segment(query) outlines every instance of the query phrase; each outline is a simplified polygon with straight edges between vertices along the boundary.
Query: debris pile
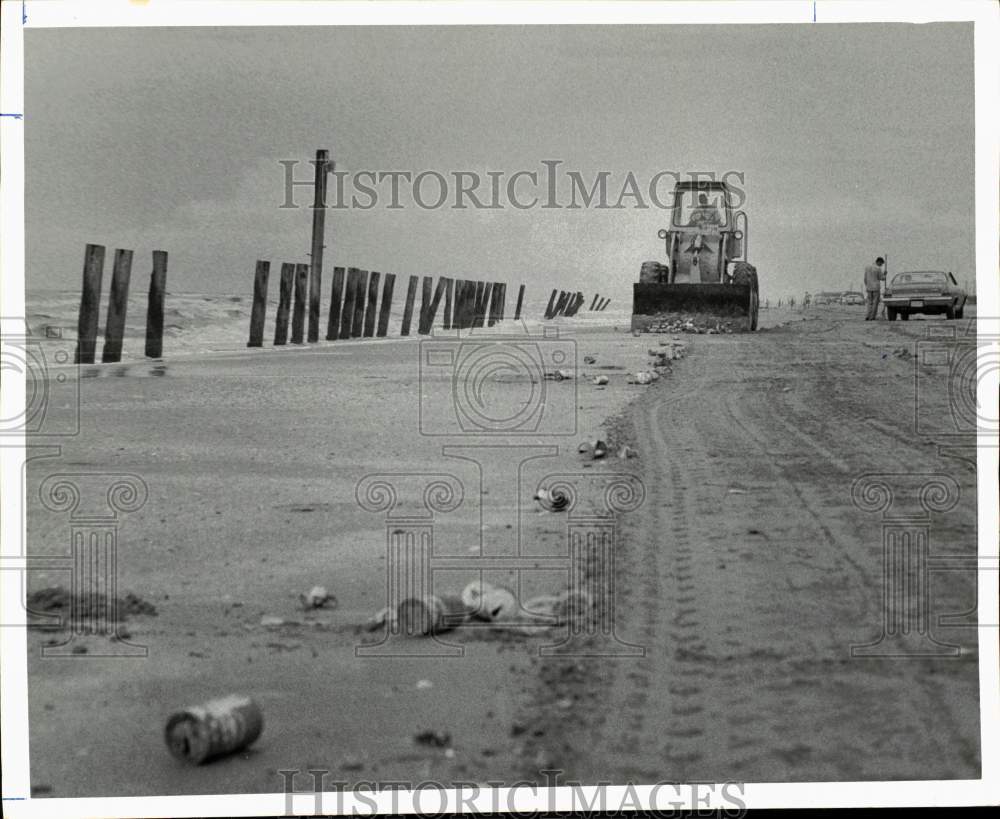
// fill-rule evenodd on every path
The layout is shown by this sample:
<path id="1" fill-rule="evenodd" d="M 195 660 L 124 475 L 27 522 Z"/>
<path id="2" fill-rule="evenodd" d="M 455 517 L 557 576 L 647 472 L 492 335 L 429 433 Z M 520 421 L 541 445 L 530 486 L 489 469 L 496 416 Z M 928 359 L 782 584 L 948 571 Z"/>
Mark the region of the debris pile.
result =
<path id="1" fill-rule="evenodd" d="M 642 332 L 656 333 L 730 334 L 749 331 L 749 318 L 744 316 L 737 316 L 721 318 L 717 315 L 709 313 L 671 313 L 662 315 L 645 327 Z"/>
<path id="2" fill-rule="evenodd" d="M 75 615 L 83 620 L 104 616 L 110 617 L 116 615 L 119 621 L 134 615 L 157 616 L 157 610 L 153 604 L 132 593 L 116 600 L 116 610 L 112 612 L 107 597 L 101 592 L 92 592 L 78 595 L 75 601 L 75 607 L 70 606 L 74 602 L 71 593 L 62 586 L 55 586 L 42 589 L 29 593 L 26 598 L 26 607 L 30 613 L 69 613 L 72 609 Z"/>

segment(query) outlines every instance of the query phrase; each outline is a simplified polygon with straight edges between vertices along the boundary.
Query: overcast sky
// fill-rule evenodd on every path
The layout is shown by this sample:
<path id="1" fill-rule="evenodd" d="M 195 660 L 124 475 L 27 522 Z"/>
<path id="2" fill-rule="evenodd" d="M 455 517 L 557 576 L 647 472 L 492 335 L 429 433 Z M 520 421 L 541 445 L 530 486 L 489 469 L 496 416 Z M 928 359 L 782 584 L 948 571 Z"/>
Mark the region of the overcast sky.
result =
<path id="1" fill-rule="evenodd" d="M 311 194 L 298 189 L 299 210 L 285 208 L 283 159 L 309 160 L 317 148 L 329 148 L 341 171 L 475 171 L 485 178 L 479 197 L 489 199 L 488 171 L 503 172 L 501 210 L 419 209 L 402 183 L 401 210 L 388 209 L 389 181 L 380 184 L 378 207 L 329 211 L 325 270 L 338 263 L 400 274 L 442 275 L 524 282 L 535 297 L 555 286 L 626 296 L 643 260 L 664 257 L 657 233 L 667 215 L 648 200 L 648 182 L 658 171 L 743 173 L 750 226 L 750 259 L 760 272 L 764 297 L 858 285 L 864 264 L 887 252 L 891 271 L 920 268 L 952 269 L 960 281 L 974 277 L 974 114 L 972 24 L 849 25 L 724 26 L 144 29 L 26 29 L 25 108 L 28 289 L 77 289 L 86 241 L 136 250 L 132 281 L 146 283 L 152 248 L 170 252 L 168 290 L 250 294 L 255 259 L 308 262 Z M 624 209 L 514 209 L 506 199 L 506 180 L 519 170 L 544 173 L 543 160 L 562 160 L 559 198 L 569 202 L 568 170 L 588 180 L 607 170 L 610 205 L 632 171 L 648 208 L 637 210 L 635 197 L 623 198 Z M 438 189 L 430 180 L 422 190 L 433 201 Z"/>

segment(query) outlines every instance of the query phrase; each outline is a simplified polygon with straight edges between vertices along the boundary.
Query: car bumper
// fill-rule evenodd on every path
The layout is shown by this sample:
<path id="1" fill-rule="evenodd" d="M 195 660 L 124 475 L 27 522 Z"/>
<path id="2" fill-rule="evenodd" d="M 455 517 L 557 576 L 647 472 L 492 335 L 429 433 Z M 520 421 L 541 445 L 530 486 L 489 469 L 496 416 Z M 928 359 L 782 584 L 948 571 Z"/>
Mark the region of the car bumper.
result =
<path id="1" fill-rule="evenodd" d="M 886 305 L 891 307 L 913 309 L 919 310 L 925 308 L 945 308 L 953 303 L 953 298 L 948 296 L 905 297 L 897 296 L 887 296 L 882 299 Z"/>

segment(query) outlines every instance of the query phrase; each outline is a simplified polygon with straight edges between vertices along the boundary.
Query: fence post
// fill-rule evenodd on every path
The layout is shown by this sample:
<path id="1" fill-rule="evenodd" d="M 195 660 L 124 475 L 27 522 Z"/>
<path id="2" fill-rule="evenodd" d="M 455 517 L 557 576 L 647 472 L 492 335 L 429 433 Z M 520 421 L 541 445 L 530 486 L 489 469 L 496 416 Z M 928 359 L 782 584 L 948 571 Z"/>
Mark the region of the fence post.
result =
<path id="1" fill-rule="evenodd" d="M 466 297 L 466 280 L 456 278 L 454 286 L 454 300 L 452 316 L 452 329 L 459 330 L 464 329 Z"/>
<path id="2" fill-rule="evenodd" d="M 99 245 L 86 244 L 81 298 L 78 323 L 78 333 L 75 357 L 76 363 L 94 363 L 98 329 L 99 307 L 105 248 Z"/>
<path id="3" fill-rule="evenodd" d="M 525 292 L 525 285 L 521 283 L 519 289 L 514 320 L 520 320 Z"/>
<path id="4" fill-rule="evenodd" d="M 437 285 L 432 296 L 428 302 L 427 296 L 430 292 L 430 284 L 434 280 L 431 278 L 424 278 L 424 301 L 422 305 L 419 330 L 420 335 L 429 334 L 433 329 L 434 321 L 443 295 L 445 291 L 445 282 L 443 277 L 440 277 Z"/>
<path id="5" fill-rule="evenodd" d="M 555 313 L 555 308 L 557 297 L 557 293 L 562 292 L 553 289 L 544 314 L 544 318 L 549 319 L 554 317 Z"/>
<path id="6" fill-rule="evenodd" d="M 102 362 L 109 363 L 119 362 L 121 360 L 133 250 L 116 249 L 113 268 L 113 273 L 106 324 L 105 341 L 102 356 Z"/>
<path id="7" fill-rule="evenodd" d="M 378 322 L 377 333 L 377 337 L 385 337 L 387 333 L 391 309 L 391 304 L 394 290 L 395 274 L 387 273 L 384 280 L 381 304 Z"/>
<path id="8" fill-rule="evenodd" d="M 305 320 L 309 270 L 309 266 L 298 262 L 295 266 L 295 286 L 291 338 L 291 344 L 302 344 L 304 339 Z"/>
<path id="9" fill-rule="evenodd" d="M 162 358 L 164 312 L 164 304 L 168 259 L 167 251 L 154 250 L 152 254 L 153 260 L 153 268 L 148 296 L 145 355 L 151 358 Z"/>
<path id="10" fill-rule="evenodd" d="M 276 318 L 274 346 L 285 345 L 288 339 L 288 328 L 293 286 L 294 282 L 295 266 L 290 263 L 282 263 L 279 290 L 279 304 Z"/>
<path id="11" fill-rule="evenodd" d="M 248 347 L 262 347 L 266 311 L 269 270 L 269 261 L 257 260 L 256 264 L 252 310 L 251 314 Z"/>
<path id="12" fill-rule="evenodd" d="M 502 322 L 505 318 L 506 284 L 505 282 L 499 283 L 500 292 L 498 321 Z"/>
<path id="13" fill-rule="evenodd" d="M 409 278 L 408 288 L 406 296 L 401 328 L 401 336 L 409 336 L 414 303 L 418 282 L 418 277 L 411 275 Z"/>
<path id="14" fill-rule="evenodd" d="M 445 283 L 445 301 L 443 319 L 443 330 L 449 330 L 452 328 L 453 317 L 452 298 L 454 282 L 452 278 L 441 278 Z"/>
<path id="15" fill-rule="evenodd" d="M 364 322 L 364 327 L 363 334 L 365 338 L 374 336 L 376 319 L 378 295 L 378 287 L 381 274 L 372 270 L 368 283 L 367 304 Z"/>
<path id="16" fill-rule="evenodd" d="M 357 275 L 354 300 L 354 311 L 353 320 L 351 328 L 351 338 L 358 338 L 362 337 L 364 326 L 364 317 L 366 305 L 366 298 L 368 275 L 368 271 L 358 269 Z"/>
<path id="17" fill-rule="evenodd" d="M 351 337 L 358 277 L 360 272 L 357 268 L 349 267 L 347 270 L 347 275 L 340 321 L 339 334 L 339 339 L 347 339 Z"/>
<path id="18" fill-rule="evenodd" d="M 589 308 L 590 311 L 594 311 L 600 297 L 596 292 Z"/>
<path id="19" fill-rule="evenodd" d="M 338 339 L 340 321 L 340 313 L 344 282 L 344 267 L 334 267 L 331 289 L 331 300 L 329 312 L 326 340 L 330 341 Z"/>
<path id="20" fill-rule="evenodd" d="M 487 310 L 487 326 L 491 327 L 495 325 L 498 320 L 499 312 L 499 301 L 500 287 L 499 283 L 493 282 L 488 284 L 489 292 L 489 304 Z"/>

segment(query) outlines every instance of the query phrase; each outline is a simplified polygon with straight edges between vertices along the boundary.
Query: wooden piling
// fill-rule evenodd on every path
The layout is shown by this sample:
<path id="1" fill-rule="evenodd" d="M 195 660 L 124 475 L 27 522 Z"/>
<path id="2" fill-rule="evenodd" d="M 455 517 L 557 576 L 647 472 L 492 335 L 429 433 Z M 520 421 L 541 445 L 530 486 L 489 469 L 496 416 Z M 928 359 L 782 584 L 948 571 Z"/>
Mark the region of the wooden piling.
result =
<path id="1" fill-rule="evenodd" d="M 460 330 L 465 328 L 467 296 L 467 281 L 463 279 L 456 279 L 454 287 L 454 303 L 452 317 L 452 329 Z"/>
<path id="2" fill-rule="evenodd" d="M 309 270 L 309 287 L 308 342 L 313 343 L 319 341 L 320 308 L 322 281 L 322 271 L 325 223 L 327 175 L 331 169 L 328 150 L 320 149 L 316 151 L 315 170 L 313 217 L 310 261 Z"/>
<path id="3" fill-rule="evenodd" d="M 429 322 L 433 319 L 428 317 L 429 312 L 433 296 L 433 277 L 426 276 L 422 278 L 421 299 L 418 321 L 418 334 L 425 335 L 430 331 Z"/>
<path id="4" fill-rule="evenodd" d="M 568 302 L 569 297 L 569 293 L 565 291 L 560 291 L 559 295 L 552 313 L 552 317 L 555 317 L 563 313 Z"/>
<path id="5" fill-rule="evenodd" d="M 520 284 L 514 318 L 516 320 L 520 320 L 525 292 L 525 284 Z"/>
<path id="6" fill-rule="evenodd" d="M 435 320 L 440 303 L 445 293 L 445 287 L 446 279 L 443 277 L 439 277 L 437 285 L 432 296 L 426 306 L 422 306 L 420 321 L 419 333 L 425 335 L 432 332 Z M 432 279 L 424 278 L 424 294 L 425 300 L 429 291 L 428 282 L 432 282 Z"/>
<path id="7" fill-rule="evenodd" d="M 599 294 L 595 293 L 593 299 L 589 308 L 590 311 L 594 311 L 597 304 L 600 298 Z"/>
<path id="8" fill-rule="evenodd" d="M 331 297 L 326 338 L 327 341 L 337 340 L 340 326 L 340 313 L 343 294 L 344 280 L 345 272 L 343 267 L 334 267 L 331 289 Z"/>
<path id="9" fill-rule="evenodd" d="M 339 329 L 339 339 L 350 339 L 354 317 L 355 300 L 359 270 L 356 268 L 348 267 Z"/>
<path id="10" fill-rule="evenodd" d="M 544 313 L 544 318 L 549 319 L 553 318 L 555 314 L 555 307 L 557 299 L 557 295 L 560 291 L 553 289 Z M 522 292 L 523 290 L 523 284 L 522 286 Z"/>
<path id="11" fill-rule="evenodd" d="M 394 288 L 395 278 L 395 274 L 387 273 L 384 280 L 382 296 L 376 336 L 386 338 L 391 311 L 391 306 Z"/>
<path id="12" fill-rule="evenodd" d="M 466 330 L 475 327 L 476 294 L 479 283 L 472 280 L 466 280 L 465 285 L 465 304 L 463 314 L 463 326 Z"/>
<path id="13" fill-rule="evenodd" d="M 491 283 L 481 282 L 476 282 L 475 291 L 473 322 L 472 327 L 479 328 L 484 326 L 492 288 Z"/>
<path id="14" fill-rule="evenodd" d="M 499 301 L 500 287 L 499 283 L 494 282 L 489 284 L 490 292 L 489 304 L 487 310 L 487 326 L 491 327 L 495 325 L 498 320 L 499 312 Z"/>
<path id="15" fill-rule="evenodd" d="M 453 312 L 452 305 L 452 299 L 454 283 L 452 279 L 442 277 L 445 282 L 445 301 L 442 326 L 444 330 L 448 330 L 452 329 Z"/>
<path id="16" fill-rule="evenodd" d="M 105 246 L 86 244 L 81 298 L 78 322 L 78 332 L 75 359 L 76 363 L 94 363 L 98 328 L 100 296 L 103 273 Z"/>
<path id="17" fill-rule="evenodd" d="M 611 300 L 610 296 L 604 300 L 604 301 L 600 308 L 600 311 L 602 311 L 607 307 Z"/>
<path id="18" fill-rule="evenodd" d="M 279 290 L 279 304 L 276 318 L 274 344 L 275 346 L 286 345 L 288 338 L 289 312 L 290 312 L 295 271 L 295 265 L 290 263 L 282 263 Z"/>
<path id="19" fill-rule="evenodd" d="M 155 358 L 161 358 L 163 349 L 164 302 L 168 262 L 168 255 L 166 251 L 154 250 L 152 254 L 153 265 L 148 296 L 145 351 L 146 357 Z"/>
<path id="20" fill-rule="evenodd" d="M 249 347 L 262 347 L 266 313 L 269 272 L 269 261 L 257 260 L 255 272 L 253 302 L 250 323 L 249 339 L 247 345 Z"/>
<path id="21" fill-rule="evenodd" d="M 418 277 L 411 275 L 409 278 L 409 282 L 405 302 L 400 335 L 402 336 L 409 336 L 413 309 L 418 283 Z"/>
<path id="22" fill-rule="evenodd" d="M 499 285 L 500 292 L 499 301 L 499 311 L 497 320 L 501 322 L 505 319 L 506 286 L 507 288 L 506 282 L 501 282 Z"/>
<path id="23" fill-rule="evenodd" d="M 309 266 L 299 262 L 295 267 L 295 279 L 294 302 L 292 321 L 291 344 L 302 344 L 304 340 L 307 295 L 309 275 Z"/>
<path id="24" fill-rule="evenodd" d="M 106 323 L 105 342 L 102 354 L 102 362 L 109 363 L 119 362 L 121 358 L 126 317 L 130 276 L 133 250 L 116 249 L 113 267 L 113 274 Z"/>
<path id="25" fill-rule="evenodd" d="M 353 321 L 351 329 L 351 338 L 358 338 L 362 337 L 364 326 L 364 319 L 366 304 L 366 297 L 368 277 L 368 272 L 364 270 L 358 270 L 356 284 L 354 302 L 354 312 Z"/>
<path id="26" fill-rule="evenodd" d="M 372 271 L 368 282 L 367 305 L 365 314 L 363 336 L 367 338 L 374 336 L 377 315 L 378 297 L 378 287 L 381 274 L 375 271 Z"/>

